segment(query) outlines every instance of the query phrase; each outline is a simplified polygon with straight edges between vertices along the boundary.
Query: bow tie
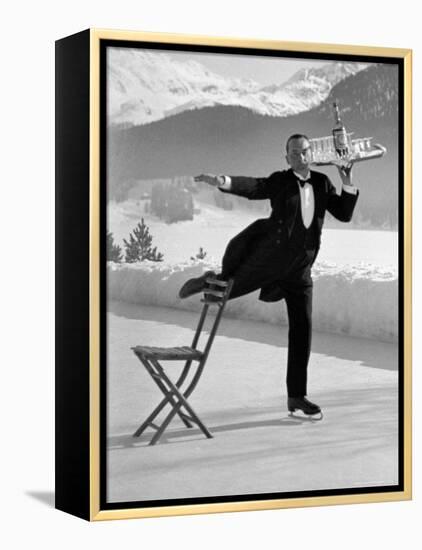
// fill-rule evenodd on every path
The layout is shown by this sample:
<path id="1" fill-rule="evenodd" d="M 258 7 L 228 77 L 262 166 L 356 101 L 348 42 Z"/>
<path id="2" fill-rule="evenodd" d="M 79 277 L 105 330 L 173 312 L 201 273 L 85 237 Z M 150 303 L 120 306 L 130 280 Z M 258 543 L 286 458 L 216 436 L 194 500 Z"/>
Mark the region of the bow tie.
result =
<path id="1" fill-rule="evenodd" d="M 312 178 L 309 178 L 305 180 L 300 179 L 298 178 L 297 180 L 300 186 L 303 188 L 306 183 L 310 183 L 311 179 Z"/>

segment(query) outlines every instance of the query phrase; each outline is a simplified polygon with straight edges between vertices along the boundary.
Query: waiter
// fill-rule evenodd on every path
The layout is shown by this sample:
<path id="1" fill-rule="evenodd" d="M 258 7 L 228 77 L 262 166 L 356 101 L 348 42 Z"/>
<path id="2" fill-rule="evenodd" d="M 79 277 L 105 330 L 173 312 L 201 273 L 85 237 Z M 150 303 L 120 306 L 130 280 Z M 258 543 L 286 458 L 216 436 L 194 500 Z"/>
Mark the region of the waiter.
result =
<path id="1" fill-rule="evenodd" d="M 230 300 L 261 288 L 260 299 L 269 302 L 286 299 L 289 326 L 287 376 L 288 411 L 293 412 L 299 410 L 308 415 L 322 414 L 320 407 L 307 399 L 307 370 L 311 346 L 312 324 L 312 298 L 313 288 L 311 269 L 320 248 L 320 239 L 326 210 L 342 222 L 350 222 L 358 197 L 358 191 L 352 182 L 352 165 L 348 164 L 338 168 L 342 183 L 342 193 L 338 195 L 334 186 L 325 174 L 309 169 L 312 158 L 309 139 L 304 134 L 294 134 L 286 141 L 286 160 L 291 169 L 284 171 L 278 171 L 265 178 L 203 174 L 195 177 L 195 181 L 201 181 L 217 187 L 223 192 L 237 195 L 252 200 L 270 199 L 272 211 L 269 218 L 257 220 L 230 241 L 223 258 L 221 275 L 209 271 L 200 277 L 188 280 L 180 290 L 179 297 L 185 298 L 204 290 L 208 276 L 216 276 L 223 280 L 234 279 Z"/>

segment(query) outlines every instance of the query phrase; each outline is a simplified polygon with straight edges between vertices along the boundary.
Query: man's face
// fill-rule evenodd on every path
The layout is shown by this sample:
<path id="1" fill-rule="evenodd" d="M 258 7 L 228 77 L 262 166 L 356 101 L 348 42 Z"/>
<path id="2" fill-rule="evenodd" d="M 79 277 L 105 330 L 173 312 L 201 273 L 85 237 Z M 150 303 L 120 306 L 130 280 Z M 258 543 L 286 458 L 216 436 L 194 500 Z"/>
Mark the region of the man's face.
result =
<path id="1" fill-rule="evenodd" d="M 298 172 L 308 170 L 310 165 L 311 159 L 311 149 L 310 144 L 308 140 L 304 138 L 300 138 L 298 139 L 294 139 L 289 142 L 288 149 L 286 156 L 286 160 L 293 170 L 298 171 Z"/>

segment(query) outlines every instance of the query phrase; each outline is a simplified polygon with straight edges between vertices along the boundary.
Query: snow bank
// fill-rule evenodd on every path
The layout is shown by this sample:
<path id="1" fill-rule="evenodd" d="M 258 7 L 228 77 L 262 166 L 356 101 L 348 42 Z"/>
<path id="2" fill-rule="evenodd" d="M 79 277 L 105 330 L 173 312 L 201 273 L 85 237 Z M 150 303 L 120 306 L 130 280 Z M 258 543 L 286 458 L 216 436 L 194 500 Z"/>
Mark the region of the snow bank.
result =
<path id="1" fill-rule="evenodd" d="M 385 269 L 365 263 L 355 266 L 321 262 L 315 264 L 313 271 L 314 287 L 313 318 L 313 328 L 318 331 L 337 333 L 389 342 L 396 342 L 398 337 L 398 278 L 393 269 Z M 218 266 L 203 262 L 178 264 L 146 262 L 120 265 L 108 262 L 108 299 L 137 304 L 160 306 L 195 311 L 199 311 L 202 305 L 197 295 L 183 301 L 178 298 L 178 292 L 183 283 L 188 279 L 202 274 L 205 269 L 219 270 Z M 232 300 L 227 305 L 225 315 L 232 318 L 247 319 L 277 324 L 287 324 L 285 302 L 265 303 L 258 301 L 258 292 L 246 296 Z"/>

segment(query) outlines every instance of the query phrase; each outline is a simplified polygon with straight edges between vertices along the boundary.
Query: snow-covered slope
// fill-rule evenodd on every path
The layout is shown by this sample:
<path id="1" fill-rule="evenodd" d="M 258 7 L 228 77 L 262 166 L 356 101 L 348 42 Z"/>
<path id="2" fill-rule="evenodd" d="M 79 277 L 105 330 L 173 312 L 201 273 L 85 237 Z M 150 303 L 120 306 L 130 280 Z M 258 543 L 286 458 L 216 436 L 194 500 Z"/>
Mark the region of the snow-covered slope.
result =
<path id="1" fill-rule="evenodd" d="M 284 84 L 263 87 L 255 81 L 246 79 L 226 78 L 212 72 L 196 61 L 177 61 L 167 53 L 145 50 L 118 48 L 109 48 L 108 53 L 108 114 L 110 123 L 114 125 L 143 125 L 188 110 L 217 105 L 232 105 L 244 107 L 263 115 L 282 117 L 302 112 L 320 104 L 329 94 L 333 86 L 348 76 L 355 74 L 365 68 L 367 64 L 331 62 L 320 68 L 302 69 Z"/>
<path id="2" fill-rule="evenodd" d="M 110 200 L 107 211 L 108 230 L 112 232 L 115 243 L 124 250 L 123 239 L 129 239 L 129 235 L 143 217 L 153 237 L 153 243 L 164 256 L 165 261 L 176 263 L 184 262 L 198 253 L 200 247 L 205 248 L 207 260 L 220 262 L 229 240 L 258 218 L 267 217 L 269 212 L 246 209 L 240 203 L 232 210 L 226 211 L 205 200 L 205 196 L 195 195 L 195 212 L 194 219 L 170 224 L 165 223 L 151 213 L 145 213 L 145 201 L 138 199 L 134 194 L 133 199 L 119 203 Z M 328 221 L 324 227 L 318 260 L 336 265 L 363 266 L 375 266 L 382 269 L 392 270 L 397 274 L 397 262 L 399 251 L 398 232 L 389 231 L 353 230 L 350 224 L 343 224 L 342 229 L 328 229 Z M 252 203 L 245 201 L 246 208 Z"/>
<path id="3" fill-rule="evenodd" d="M 313 269 L 314 283 L 313 326 L 315 330 L 368 338 L 388 342 L 397 342 L 398 334 L 398 287 L 396 274 L 386 270 L 339 266 L 319 262 Z M 115 264 L 109 261 L 108 270 L 108 299 L 142 305 L 149 305 L 199 311 L 202 305 L 197 295 L 183 301 L 178 298 L 178 292 L 183 283 L 190 278 L 201 275 L 205 269 L 218 270 L 218 265 L 188 262 L 178 264 L 150 262 L 146 261 L 135 264 Z M 245 319 L 287 325 L 285 306 L 278 303 L 266 303 L 258 301 L 258 292 L 228 302 L 226 316 L 234 318 Z"/>

